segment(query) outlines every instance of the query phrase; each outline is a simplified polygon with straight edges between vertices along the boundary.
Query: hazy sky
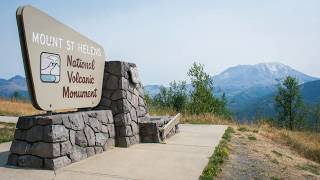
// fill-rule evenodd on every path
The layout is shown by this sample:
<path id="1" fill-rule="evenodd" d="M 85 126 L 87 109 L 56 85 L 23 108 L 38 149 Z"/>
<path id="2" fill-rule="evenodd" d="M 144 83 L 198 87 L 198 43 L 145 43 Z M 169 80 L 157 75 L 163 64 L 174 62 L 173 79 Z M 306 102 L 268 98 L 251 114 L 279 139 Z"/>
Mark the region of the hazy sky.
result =
<path id="1" fill-rule="evenodd" d="M 206 1 L 197 0 L 191 1 L 183 0 L 179 1 L 169 0 L 158 1 L 148 0 L 142 1 L 136 0 L 106 1 L 72 1 L 68 0 L 42 1 L 19 1 L 11 0 L 6 2 L 0 1 L 0 41 L 0 52 L 1 56 L 0 63 L 0 78 L 8 78 L 17 74 L 24 75 L 15 16 L 16 8 L 21 5 L 32 5 L 46 12 L 60 21 L 102 45 L 107 53 L 107 60 L 121 60 L 133 62 L 137 64 L 140 72 L 140 76 L 144 84 L 166 84 L 173 80 L 186 80 L 186 73 L 192 62 L 196 61 L 205 64 L 207 71 L 213 75 L 221 72 L 231 66 L 242 64 L 254 64 L 262 62 L 281 62 L 310 75 L 320 77 L 320 0 L 291 0 L 219 1 L 210 0 Z"/>

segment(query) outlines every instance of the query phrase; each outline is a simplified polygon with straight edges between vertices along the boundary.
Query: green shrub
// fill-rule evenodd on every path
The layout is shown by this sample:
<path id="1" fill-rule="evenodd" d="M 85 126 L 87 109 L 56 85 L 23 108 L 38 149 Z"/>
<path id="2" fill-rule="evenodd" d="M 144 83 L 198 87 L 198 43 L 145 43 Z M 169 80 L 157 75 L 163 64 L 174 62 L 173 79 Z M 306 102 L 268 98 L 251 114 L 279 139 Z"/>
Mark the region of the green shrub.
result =
<path id="1" fill-rule="evenodd" d="M 241 127 L 237 129 L 242 132 L 246 132 L 250 130 L 249 129 L 245 127 Z"/>
<path id="2" fill-rule="evenodd" d="M 231 140 L 231 134 L 235 132 L 234 131 L 233 128 L 229 127 L 226 129 L 221 141 L 220 142 L 216 147 L 212 156 L 210 157 L 209 162 L 205 169 L 203 170 L 202 174 L 199 179 L 204 180 L 210 179 L 212 180 L 213 178 L 213 177 L 217 176 L 221 169 L 221 166 L 226 158 L 229 156 L 229 152 L 227 146 L 227 142 Z"/>
<path id="3" fill-rule="evenodd" d="M 196 63 L 194 63 L 188 71 L 188 75 L 191 81 L 192 89 L 187 89 L 186 81 L 174 81 L 170 83 L 169 87 L 162 86 L 159 93 L 153 97 L 147 95 L 145 96 L 147 103 L 149 107 L 163 108 L 167 108 L 174 109 L 176 112 L 187 113 L 194 115 L 209 113 L 231 119 L 231 114 L 227 108 L 227 102 L 225 93 L 221 97 L 215 97 L 213 93 L 213 88 L 214 88 L 212 79 L 210 75 L 204 71 L 204 65 Z"/>
<path id="4" fill-rule="evenodd" d="M 12 141 L 13 139 L 15 128 L 15 124 L 11 123 L 0 123 L 0 125 L 5 126 L 1 128 L 0 129 L 0 143 Z"/>
<path id="5" fill-rule="evenodd" d="M 228 127 L 222 137 L 224 139 L 228 141 L 232 140 L 231 139 L 231 134 L 235 132 L 233 128 L 229 127 Z"/>
<path id="6" fill-rule="evenodd" d="M 253 135 L 249 135 L 248 138 L 250 140 L 257 140 L 255 136 Z"/>

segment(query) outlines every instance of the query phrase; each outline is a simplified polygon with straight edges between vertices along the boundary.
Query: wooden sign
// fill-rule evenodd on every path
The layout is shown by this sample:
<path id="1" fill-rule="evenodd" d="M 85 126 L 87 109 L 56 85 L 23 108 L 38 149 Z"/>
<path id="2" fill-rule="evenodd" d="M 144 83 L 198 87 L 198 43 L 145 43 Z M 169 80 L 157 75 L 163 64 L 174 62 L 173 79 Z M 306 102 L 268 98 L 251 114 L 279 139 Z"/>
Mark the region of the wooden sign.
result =
<path id="1" fill-rule="evenodd" d="M 28 87 L 32 100 L 34 106 L 38 109 L 50 111 L 61 109 L 80 108 L 96 107 L 101 100 L 103 77 L 104 72 L 105 54 L 101 46 L 39 10 L 31 6 L 24 6 L 17 9 L 17 21 L 22 52 Z"/>

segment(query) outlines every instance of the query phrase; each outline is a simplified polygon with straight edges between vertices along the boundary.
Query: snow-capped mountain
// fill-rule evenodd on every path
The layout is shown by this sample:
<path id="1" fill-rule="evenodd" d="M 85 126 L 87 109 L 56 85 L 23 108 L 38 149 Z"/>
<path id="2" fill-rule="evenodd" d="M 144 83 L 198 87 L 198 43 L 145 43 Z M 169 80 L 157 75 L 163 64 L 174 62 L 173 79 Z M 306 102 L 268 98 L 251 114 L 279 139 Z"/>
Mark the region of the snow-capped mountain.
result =
<path id="1" fill-rule="evenodd" d="M 317 93 L 319 88 L 314 88 L 319 86 L 319 78 L 312 77 L 296 70 L 286 65 L 279 63 L 261 63 L 254 65 L 240 65 L 229 68 L 223 72 L 213 77 L 214 83 L 214 94 L 219 97 L 224 92 L 226 93 L 228 100 L 228 104 L 230 108 L 234 113 L 236 117 L 240 118 L 254 116 L 252 112 L 263 111 L 261 107 L 257 106 L 257 103 L 262 104 L 263 107 L 270 105 L 271 98 L 267 102 L 265 97 L 270 97 L 276 92 L 277 84 L 287 76 L 291 76 L 296 77 L 301 85 L 302 94 L 308 103 L 317 100 L 315 97 L 319 97 Z M 20 76 L 16 76 L 8 80 L 0 79 L 0 97 L 11 97 L 14 92 L 16 91 L 24 97 L 28 97 L 28 95 L 25 78 Z M 160 92 L 160 85 L 147 85 L 143 88 L 149 95 L 153 96 Z M 187 89 L 192 89 L 190 83 Z M 271 107 L 267 107 L 269 108 L 266 112 L 270 112 Z M 308 82 L 313 86 L 310 88 Z M 312 82 L 313 81 L 318 82 L 316 83 Z"/>
<path id="2" fill-rule="evenodd" d="M 233 111 L 236 117 L 241 118 L 245 117 L 241 114 L 247 114 L 242 111 L 248 111 L 249 108 L 251 112 L 252 111 L 259 111 L 254 109 L 255 108 L 254 104 L 262 98 L 268 96 L 275 93 L 277 89 L 277 85 L 288 76 L 291 76 L 297 78 L 300 84 L 313 81 L 318 80 L 318 78 L 312 77 L 296 70 L 286 65 L 279 63 L 262 63 L 254 65 L 240 65 L 233 67 L 229 68 L 220 74 L 213 77 L 214 81 L 215 88 L 215 94 L 219 96 L 222 92 L 226 93 L 228 100 L 228 105 L 232 112 Z"/>
<path id="3" fill-rule="evenodd" d="M 223 90 L 227 95 L 228 97 L 232 97 L 246 90 L 259 87 L 265 88 L 267 87 L 269 88 L 276 85 L 287 76 L 292 76 L 298 79 L 300 84 L 311 81 L 317 80 L 317 78 L 312 77 L 298 71 L 286 65 L 279 63 L 261 63 L 254 65 L 240 65 L 233 67 L 229 68 L 220 74 L 213 77 L 215 86 L 218 92 Z"/>
<path id="4" fill-rule="evenodd" d="M 255 91 L 257 92 L 261 90 L 262 91 L 257 94 L 261 95 L 265 95 L 264 91 L 265 92 L 274 89 L 277 84 L 287 76 L 291 76 L 295 77 L 299 80 L 299 84 L 304 84 L 302 83 L 313 81 L 319 79 L 305 74 L 294 69 L 289 66 L 279 63 L 262 63 L 254 65 L 240 65 L 233 67 L 231 67 L 219 74 L 213 77 L 215 92 L 218 96 L 224 92 L 226 93 L 227 97 L 231 98 L 241 94 L 247 94 L 246 91 L 250 91 L 251 93 Z M 146 85 L 145 90 L 151 95 L 156 95 L 159 91 L 160 85 Z"/>
<path id="5" fill-rule="evenodd" d="M 249 108 L 252 112 L 259 111 L 255 109 L 257 101 L 258 101 L 264 97 L 268 97 L 276 92 L 277 86 L 285 77 L 290 76 L 296 77 L 299 81 L 299 84 L 302 84 L 313 81 L 318 80 L 318 78 L 312 77 L 296 70 L 286 65 L 279 63 L 262 63 L 254 65 L 240 65 L 233 67 L 231 67 L 219 74 L 213 77 L 214 85 L 214 94 L 218 97 L 225 93 L 227 97 L 229 107 L 236 117 L 241 118 L 245 117 L 244 114 L 250 116 L 254 113 L 247 113 Z M 145 91 L 152 95 L 158 94 L 160 86 L 153 85 L 151 86 L 145 86 Z"/>

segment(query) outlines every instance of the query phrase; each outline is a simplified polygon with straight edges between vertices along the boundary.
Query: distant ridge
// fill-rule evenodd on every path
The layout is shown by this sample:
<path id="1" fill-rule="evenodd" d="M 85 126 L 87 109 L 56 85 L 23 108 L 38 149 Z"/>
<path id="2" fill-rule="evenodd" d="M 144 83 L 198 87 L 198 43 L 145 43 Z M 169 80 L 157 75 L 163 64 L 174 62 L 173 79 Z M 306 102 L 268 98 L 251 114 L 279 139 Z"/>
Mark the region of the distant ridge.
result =
<path id="1" fill-rule="evenodd" d="M 0 97 L 4 98 L 8 98 L 12 97 L 15 92 L 18 92 L 19 96 L 24 99 L 28 99 L 29 97 L 28 91 L 27 90 L 26 79 L 23 77 L 19 75 L 17 75 L 7 80 L 5 79 L 0 79 Z"/>
<path id="2" fill-rule="evenodd" d="M 214 82 L 214 94 L 218 97 L 220 97 L 224 91 L 228 99 L 228 106 L 234 113 L 234 115 L 240 119 L 251 118 L 258 115 L 270 115 L 274 114 L 273 109 L 273 98 L 276 91 L 277 84 L 287 76 L 291 76 L 296 77 L 299 81 L 302 95 L 306 103 L 311 104 L 320 103 L 320 79 L 318 78 L 307 75 L 294 69 L 289 66 L 279 63 L 272 63 L 261 63 L 254 65 L 240 65 L 229 68 L 217 75 L 212 77 Z M 24 77 L 18 75 L 8 79 L 0 79 L 0 97 L 9 98 L 13 95 L 14 92 L 18 92 L 21 97 L 29 98 L 27 90 L 26 81 Z M 144 86 L 145 92 L 150 95 L 153 96 L 160 92 L 160 85 L 153 84 L 155 85 L 148 85 Z M 189 90 L 192 85 L 188 85 Z"/>
<path id="3" fill-rule="evenodd" d="M 276 94 L 276 91 L 273 92 L 265 96 L 255 99 L 250 103 L 249 103 L 245 106 L 240 107 L 236 109 L 234 109 L 239 120 L 244 119 L 249 120 L 255 117 L 272 117 L 276 114 L 274 107 L 275 103 L 274 99 Z M 316 80 L 316 81 L 307 82 L 299 86 L 301 95 L 303 100 L 304 104 L 308 106 L 320 105 L 320 80 Z"/>
<path id="4" fill-rule="evenodd" d="M 319 79 L 305 74 L 294 69 L 289 66 L 280 63 L 276 63 L 261 63 L 254 65 L 241 65 L 229 68 L 227 70 L 216 76 L 214 76 L 214 83 L 218 90 L 216 94 L 223 92 L 225 92 L 228 98 L 229 102 L 229 107 L 234 113 L 236 117 L 240 118 L 244 117 L 243 114 L 248 114 L 250 119 L 252 113 L 247 113 L 242 111 L 254 111 L 258 112 L 262 110 L 256 108 L 254 104 L 262 98 L 271 94 L 275 93 L 277 89 L 277 85 L 288 76 L 294 77 L 298 79 L 300 84 L 317 80 Z M 250 110 L 248 110 L 248 107 L 253 108 Z"/>
<path id="5" fill-rule="evenodd" d="M 227 69 L 221 73 L 212 77 L 214 82 L 215 92 L 216 95 L 221 95 L 223 91 L 230 98 L 240 95 L 248 91 L 252 92 L 255 88 L 256 90 L 265 89 L 271 89 L 287 76 L 292 76 L 297 78 L 301 84 L 319 79 L 305 74 L 294 69 L 289 66 L 279 63 L 273 62 L 268 63 L 261 63 L 253 65 L 238 65 Z M 159 92 L 160 85 L 146 85 L 145 89 L 149 94 L 154 95 Z"/>
<path id="6" fill-rule="evenodd" d="M 265 102 L 267 106 L 273 106 L 263 97 L 268 97 L 276 92 L 277 86 L 285 77 L 290 76 L 296 77 L 301 85 L 301 87 L 308 86 L 304 89 L 308 89 L 308 93 L 304 93 L 302 88 L 302 93 L 306 98 L 306 100 L 314 98 L 314 96 L 308 98 L 308 94 L 314 94 L 316 93 L 309 93 L 311 87 L 306 83 L 318 80 L 320 79 L 318 78 L 307 75 L 292 68 L 290 66 L 275 62 L 271 62 L 269 63 L 261 63 L 253 65 L 238 65 L 227 69 L 221 73 L 212 77 L 214 84 L 214 93 L 218 98 L 224 93 L 226 93 L 229 108 L 233 111 L 235 116 L 239 118 L 247 117 L 252 118 L 253 114 L 252 112 L 259 112 L 264 110 L 255 104 L 258 102 Z M 148 94 L 154 95 L 158 93 L 160 86 L 158 85 L 147 86 L 144 87 Z M 319 95 L 320 91 L 318 91 Z"/>
<path id="7" fill-rule="evenodd" d="M 267 87 L 274 86 L 278 84 L 280 80 L 282 80 L 287 76 L 292 76 L 298 79 L 300 84 L 311 81 L 317 80 L 318 78 L 313 77 L 300 72 L 288 66 L 280 63 L 272 63 L 261 63 L 254 65 L 240 65 L 233 67 L 229 68 L 223 72 L 213 77 L 215 86 L 226 93 L 228 97 L 232 97 L 244 91 L 249 90 L 253 88 L 258 89 L 256 88 L 261 87 L 264 89 Z"/>

